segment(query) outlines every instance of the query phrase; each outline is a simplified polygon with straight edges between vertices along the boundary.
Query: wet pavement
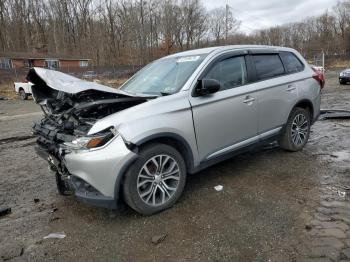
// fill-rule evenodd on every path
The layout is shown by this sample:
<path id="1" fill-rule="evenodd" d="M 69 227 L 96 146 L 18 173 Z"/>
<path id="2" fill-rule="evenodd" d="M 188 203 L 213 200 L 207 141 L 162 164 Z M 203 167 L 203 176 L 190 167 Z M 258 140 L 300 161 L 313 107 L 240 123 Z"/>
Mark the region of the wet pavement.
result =
<path id="1" fill-rule="evenodd" d="M 31 122 L 40 118 L 39 109 L 30 101 L 0 101 L 0 207 L 10 206 L 13 212 L 0 218 L 0 260 L 21 261 L 347 261 L 350 257 L 350 120 L 331 120 L 319 121 L 313 126 L 310 141 L 302 152 L 289 153 L 273 147 L 253 151 L 218 164 L 188 178 L 187 185 L 183 196 L 173 208 L 151 217 L 140 216 L 125 206 L 116 212 L 111 212 L 79 203 L 72 197 L 61 197 L 56 192 L 54 177 L 48 172 L 46 163 L 34 154 L 34 140 L 31 136 Z M 328 72 L 327 85 L 323 94 L 322 108 L 333 109 L 350 109 L 350 86 L 338 86 L 336 72 Z M 62 239 L 43 239 L 46 234 L 64 232 L 66 237 Z M 218 192 L 213 188 L 218 185 L 223 185 L 223 190 Z"/>

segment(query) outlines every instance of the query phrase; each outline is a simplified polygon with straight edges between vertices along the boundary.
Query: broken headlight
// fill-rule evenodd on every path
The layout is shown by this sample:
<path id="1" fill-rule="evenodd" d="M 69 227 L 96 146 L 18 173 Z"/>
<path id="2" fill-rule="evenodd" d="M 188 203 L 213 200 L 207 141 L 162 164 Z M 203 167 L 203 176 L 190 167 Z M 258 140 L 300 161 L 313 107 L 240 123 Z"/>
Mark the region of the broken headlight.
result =
<path id="1" fill-rule="evenodd" d="M 112 127 L 95 134 L 76 138 L 70 142 L 65 142 L 64 144 L 67 148 L 77 150 L 86 150 L 100 147 L 108 143 L 112 138 L 117 136 L 118 134 L 114 127 Z"/>

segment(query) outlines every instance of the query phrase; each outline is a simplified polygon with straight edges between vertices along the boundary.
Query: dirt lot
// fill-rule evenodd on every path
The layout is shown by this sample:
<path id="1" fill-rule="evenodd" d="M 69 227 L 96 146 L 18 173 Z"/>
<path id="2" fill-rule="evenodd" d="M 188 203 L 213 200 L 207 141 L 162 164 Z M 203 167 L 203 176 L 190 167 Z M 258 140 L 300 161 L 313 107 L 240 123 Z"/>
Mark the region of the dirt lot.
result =
<path id="1" fill-rule="evenodd" d="M 49 173 L 45 161 L 35 155 L 33 148 L 35 142 L 31 135 L 31 123 L 40 117 L 39 108 L 31 101 L 0 101 L 0 207 L 12 207 L 12 213 L 0 218 L 0 260 L 23 261 L 302 261 L 331 261 L 350 260 L 350 120 L 319 121 L 313 126 L 310 141 L 302 152 L 288 153 L 276 148 L 257 150 L 224 162 L 190 177 L 183 196 L 175 207 L 163 213 L 149 217 L 143 217 L 125 207 L 115 213 L 84 205 L 72 197 L 67 198 L 59 196 L 56 192 L 54 176 Z M 350 86 L 339 86 L 337 82 L 337 72 L 328 72 L 327 77 L 327 86 L 324 90 L 322 108 L 335 108 L 350 109 Z M 63 239 L 42 239 L 52 232 L 64 232 L 67 236 Z M 152 237 L 166 237 L 158 244 L 152 243 Z M 220 184 L 225 188 L 218 193 L 213 187 Z"/>

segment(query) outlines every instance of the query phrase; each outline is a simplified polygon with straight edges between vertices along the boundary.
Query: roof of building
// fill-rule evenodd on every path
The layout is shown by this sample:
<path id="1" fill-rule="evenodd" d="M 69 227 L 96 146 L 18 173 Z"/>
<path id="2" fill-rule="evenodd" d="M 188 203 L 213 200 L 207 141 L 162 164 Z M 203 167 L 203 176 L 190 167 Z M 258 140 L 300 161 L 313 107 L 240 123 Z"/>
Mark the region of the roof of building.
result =
<path id="1" fill-rule="evenodd" d="M 42 54 L 44 53 L 39 53 L 19 52 L 7 52 L 5 53 L 0 53 L 0 57 L 4 58 L 19 59 L 50 59 L 69 60 L 92 60 L 89 58 L 87 58 L 75 55 L 65 55 L 48 53 Z"/>

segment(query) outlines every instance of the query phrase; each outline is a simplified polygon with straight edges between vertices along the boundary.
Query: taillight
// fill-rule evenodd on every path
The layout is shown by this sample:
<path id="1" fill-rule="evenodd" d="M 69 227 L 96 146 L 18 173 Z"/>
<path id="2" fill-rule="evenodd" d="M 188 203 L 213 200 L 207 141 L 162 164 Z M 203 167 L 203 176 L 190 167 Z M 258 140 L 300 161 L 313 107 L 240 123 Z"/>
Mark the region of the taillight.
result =
<path id="1" fill-rule="evenodd" d="M 325 85 L 325 77 L 323 73 L 323 72 L 312 67 L 312 68 L 315 73 L 312 77 L 319 83 L 320 87 L 320 89 L 323 89 Z"/>

